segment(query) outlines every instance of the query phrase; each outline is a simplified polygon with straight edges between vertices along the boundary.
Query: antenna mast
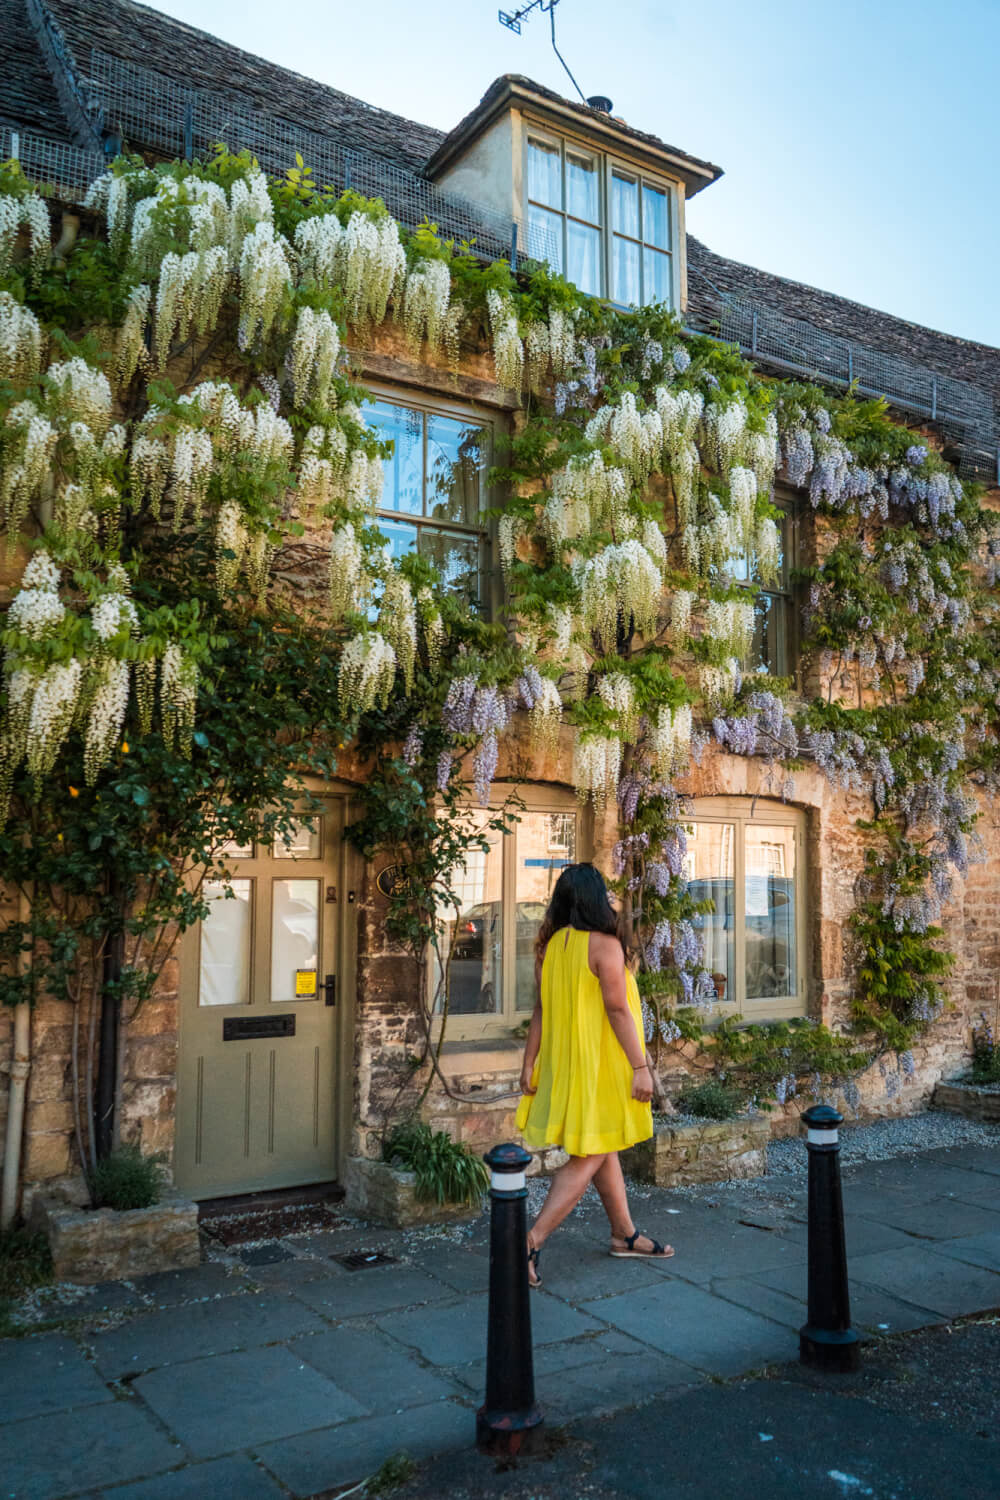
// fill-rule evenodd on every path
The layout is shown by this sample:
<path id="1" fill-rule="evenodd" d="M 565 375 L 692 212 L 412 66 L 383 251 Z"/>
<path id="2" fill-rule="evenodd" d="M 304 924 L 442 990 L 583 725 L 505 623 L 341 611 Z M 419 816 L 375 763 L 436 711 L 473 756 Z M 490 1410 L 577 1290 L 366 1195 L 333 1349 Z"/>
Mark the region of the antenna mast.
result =
<path id="1" fill-rule="evenodd" d="M 521 35 L 521 22 L 537 9 L 550 15 L 551 39 L 552 47 L 555 54 L 584 104 L 589 103 L 557 46 L 555 30 L 555 9 L 560 0 L 533 0 L 513 13 L 507 13 L 502 10 L 498 12 L 499 23 L 516 34 Z"/>

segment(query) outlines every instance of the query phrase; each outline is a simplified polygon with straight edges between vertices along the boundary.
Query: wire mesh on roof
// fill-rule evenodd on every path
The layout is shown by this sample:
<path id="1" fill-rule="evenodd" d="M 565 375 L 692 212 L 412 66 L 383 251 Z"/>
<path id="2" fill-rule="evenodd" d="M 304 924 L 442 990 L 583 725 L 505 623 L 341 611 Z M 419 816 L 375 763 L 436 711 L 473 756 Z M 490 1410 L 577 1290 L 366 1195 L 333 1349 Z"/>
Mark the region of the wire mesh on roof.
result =
<path id="1" fill-rule="evenodd" d="M 101 152 L 83 150 L 77 147 L 6 127 L 0 127 L 0 161 L 17 159 L 24 174 L 35 182 L 41 190 L 70 202 L 81 201 L 89 184 L 105 170 L 106 162 Z"/>
<path id="2" fill-rule="evenodd" d="M 126 143 L 150 147 L 171 156 L 189 158 L 208 153 L 221 141 L 234 151 L 249 150 L 265 171 L 278 175 L 293 165 L 300 154 L 318 185 L 340 191 L 351 187 L 367 197 L 379 198 L 403 225 L 414 230 L 425 218 L 436 224 L 444 237 L 473 242 L 474 252 L 487 259 L 526 257 L 534 261 L 558 260 L 557 247 L 550 229 L 520 223 L 493 207 L 448 192 L 403 167 L 371 153 L 349 149 L 336 140 L 217 95 L 184 87 L 169 77 L 110 56 L 96 49 L 92 50 L 89 83 L 94 111 L 100 116 L 103 133 L 118 134 Z"/>
<path id="3" fill-rule="evenodd" d="M 936 373 L 901 355 L 880 351 L 842 338 L 818 326 L 784 316 L 747 299 L 729 296 L 709 283 L 715 296 L 714 325 L 723 341 L 738 345 L 750 358 L 778 371 L 855 389 L 864 397 L 883 397 L 901 411 L 934 421 L 960 451 L 959 469 L 964 478 L 980 479 L 995 485 L 1000 479 L 1000 426 L 991 394 L 978 386 Z"/>

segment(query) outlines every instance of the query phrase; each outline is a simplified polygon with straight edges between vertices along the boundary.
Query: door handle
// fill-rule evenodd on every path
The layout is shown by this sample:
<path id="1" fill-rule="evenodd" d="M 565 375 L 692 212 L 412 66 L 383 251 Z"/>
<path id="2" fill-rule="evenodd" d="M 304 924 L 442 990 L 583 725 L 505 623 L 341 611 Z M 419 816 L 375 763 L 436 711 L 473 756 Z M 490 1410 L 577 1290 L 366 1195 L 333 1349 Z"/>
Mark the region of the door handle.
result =
<path id="1" fill-rule="evenodd" d="M 325 1005 L 329 1007 L 336 1005 L 336 974 L 326 974 L 324 984 Z"/>

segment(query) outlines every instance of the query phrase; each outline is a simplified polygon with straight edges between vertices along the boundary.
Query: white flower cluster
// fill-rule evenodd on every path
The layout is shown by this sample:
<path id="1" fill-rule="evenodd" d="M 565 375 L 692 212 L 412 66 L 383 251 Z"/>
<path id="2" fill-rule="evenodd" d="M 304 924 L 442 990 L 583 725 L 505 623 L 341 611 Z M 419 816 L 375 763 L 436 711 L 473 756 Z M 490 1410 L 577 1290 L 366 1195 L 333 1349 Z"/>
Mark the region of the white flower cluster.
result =
<path id="1" fill-rule="evenodd" d="M 446 639 L 446 631 L 440 609 L 433 593 L 429 586 L 418 590 L 417 605 L 424 636 L 429 665 L 433 668 L 440 662 Z"/>
<path id="2" fill-rule="evenodd" d="M 563 468 L 552 475 L 551 493 L 542 513 L 542 526 L 551 544 L 557 547 L 595 530 L 615 529 L 628 531 L 631 519 L 627 511 L 629 489 L 626 475 L 620 468 L 607 465 L 601 451 L 575 456 Z"/>
<path id="3" fill-rule="evenodd" d="M 664 440 L 662 419 L 657 408 L 640 414 L 634 393 L 626 391 L 617 405 L 605 405 L 589 420 L 584 434 L 590 442 L 609 444 L 637 484 L 643 483 L 661 460 Z"/>
<path id="4" fill-rule="evenodd" d="M 723 602 L 712 600 L 707 604 L 706 621 L 706 633 L 713 642 L 722 645 L 730 654 L 738 659 L 746 659 L 752 645 L 755 623 L 755 607 L 752 600 L 730 600 Z"/>
<path id="5" fill-rule="evenodd" d="M 300 407 L 310 399 L 325 407 L 329 404 L 340 347 L 340 336 L 336 325 L 326 310 L 317 312 L 306 305 L 300 310 L 286 359 L 295 407 Z"/>
<path id="6" fill-rule="evenodd" d="M 41 326 L 31 310 L 21 305 L 7 292 L 0 291 L 0 378 L 18 381 L 28 380 L 39 373 L 43 342 Z"/>
<path id="7" fill-rule="evenodd" d="M 101 439 L 107 431 L 111 421 L 112 409 L 112 393 L 107 377 L 80 357 L 75 357 L 67 361 L 54 363 L 45 371 L 45 381 L 51 393 L 51 400 L 68 422 L 79 421 L 87 426 L 96 439 Z"/>
<path id="8" fill-rule="evenodd" d="M 239 263 L 241 302 L 238 341 L 240 349 L 247 349 L 256 341 L 266 339 L 291 290 L 292 274 L 288 256 L 291 249 L 284 237 L 276 234 L 272 222 L 262 219 L 244 240 Z"/>
<path id="9" fill-rule="evenodd" d="M 335 619 L 342 619 L 346 613 L 359 610 L 364 606 L 371 585 L 367 574 L 363 549 L 351 521 L 333 532 L 330 551 L 329 591 L 331 609 Z"/>
<path id="10" fill-rule="evenodd" d="M 524 349 L 519 333 L 517 317 L 512 298 L 503 296 L 498 290 L 490 289 L 487 293 L 487 306 L 493 345 L 494 364 L 498 384 L 509 390 L 520 391 L 524 378 Z"/>
<path id="11" fill-rule="evenodd" d="M 548 376 L 557 381 L 566 376 L 579 359 L 572 317 L 560 308 L 550 308 L 547 321 L 536 320 L 529 325 L 524 344 L 527 360 L 528 382 L 531 389 L 537 392 L 542 390 Z"/>
<path id="12" fill-rule="evenodd" d="M 544 753 L 555 753 L 562 721 L 562 701 L 557 684 L 549 677 L 540 677 L 540 684 L 529 713 L 529 720 L 533 744 Z"/>
<path id="13" fill-rule="evenodd" d="M 11 539 L 15 536 L 30 505 L 49 479 L 52 460 L 58 438 L 58 431 L 32 401 L 18 402 L 8 410 L 4 424 L 7 430 L 3 465 L 0 469 L 0 517 Z"/>
<path id="14" fill-rule="evenodd" d="M 412 691 L 417 644 L 416 611 L 410 583 L 394 565 L 388 557 L 378 616 L 378 627 L 393 651 L 396 663 L 403 674 L 406 694 Z"/>
<path id="15" fill-rule="evenodd" d="M 743 677 L 737 658 L 729 658 L 723 667 L 704 665 L 699 669 L 699 682 L 701 693 L 709 707 L 713 707 L 723 703 L 732 698 L 739 689 Z"/>
<path id="16" fill-rule="evenodd" d="M 390 301 L 402 286 L 406 270 L 406 260 L 396 221 L 387 215 L 375 217 L 360 211 L 354 211 L 344 228 L 333 212 L 303 220 L 296 228 L 295 241 L 303 271 L 325 289 L 342 288 L 348 321 L 355 325 L 380 324 L 384 321 Z"/>
<path id="17" fill-rule="evenodd" d="M 51 232 L 49 210 L 43 199 L 35 192 L 18 195 L 0 191 L 0 277 L 5 276 L 12 262 L 16 242 L 22 226 L 28 231 L 32 271 L 37 274 L 49 256 L 51 248 Z"/>
<path id="18" fill-rule="evenodd" d="M 681 643 L 689 633 L 692 609 L 695 597 L 693 591 L 680 589 L 674 593 L 671 600 L 670 625 L 670 632 L 674 643 Z"/>
<path id="19" fill-rule="evenodd" d="M 618 735 L 621 739 L 628 740 L 634 739 L 638 726 L 638 714 L 632 682 L 625 673 L 618 671 L 599 676 L 597 680 L 597 688 L 600 697 L 609 710 L 616 715 Z"/>
<path id="20" fill-rule="evenodd" d="M 451 273 L 447 262 L 437 258 L 423 258 L 411 269 L 406 279 L 402 321 L 406 335 L 412 347 L 418 348 L 425 340 L 431 350 L 446 349 L 451 363 L 457 366 L 459 353 L 459 329 L 462 313 L 461 304 L 451 302 Z"/>
<path id="21" fill-rule="evenodd" d="M 383 635 L 377 632 L 366 632 L 354 636 L 345 646 L 341 656 L 338 689 L 340 707 L 343 714 L 352 717 L 369 710 L 377 705 L 386 708 L 394 685 L 396 668 L 395 652 Z"/>
<path id="22" fill-rule="evenodd" d="M 583 622 L 602 637 L 607 646 L 614 643 L 620 618 L 626 631 L 633 630 L 640 635 L 651 634 L 655 628 L 662 592 L 662 577 L 658 565 L 639 541 L 632 539 L 620 544 L 608 546 L 591 558 L 577 564 L 574 569 L 580 595 L 580 612 Z"/>
<path id="23" fill-rule="evenodd" d="M 651 741 L 653 756 L 660 775 L 666 779 L 687 768 L 690 756 L 692 728 L 692 712 L 689 704 L 682 704 L 674 710 L 665 705 L 659 708 L 656 720 L 652 728 Z"/>
<path id="24" fill-rule="evenodd" d="M 604 808 L 609 796 L 613 799 L 617 794 L 621 762 L 621 741 L 614 737 L 582 736 L 577 739 L 574 751 L 573 770 L 573 781 L 577 794 L 581 800 L 591 799 L 598 809 Z"/>
<path id="25" fill-rule="evenodd" d="M 141 283 L 131 289 L 123 321 L 116 339 L 113 371 L 116 385 L 119 390 L 124 390 L 129 384 L 137 370 L 146 361 L 145 330 L 149 315 L 152 294 L 149 284 Z"/>
<path id="26" fill-rule="evenodd" d="M 88 785 L 93 785 L 101 769 L 108 764 L 120 739 L 129 701 L 130 679 L 129 661 L 106 657 L 101 664 L 91 700 L 85 736 L 84 755 L 85 778 Z"/>
<path id="27" fill-rule="evenodd" d="M 194 723 L 199 675 L 197 664 L 177 643 L 169 643 L 165 649 L 161 661 L 159 690 L 163 736 L 168 747 L 176 746 L 181 755 L 188 759 L 191 752 L 191 736 Z"/>

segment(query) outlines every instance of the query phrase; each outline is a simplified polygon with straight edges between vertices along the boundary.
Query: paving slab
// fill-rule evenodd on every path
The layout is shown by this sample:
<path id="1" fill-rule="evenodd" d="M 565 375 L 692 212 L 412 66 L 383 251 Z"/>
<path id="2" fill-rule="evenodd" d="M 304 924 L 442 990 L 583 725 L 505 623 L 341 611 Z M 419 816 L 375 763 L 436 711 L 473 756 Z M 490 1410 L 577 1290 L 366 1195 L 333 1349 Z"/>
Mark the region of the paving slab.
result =
<path id="1" fill-rule="evenodd" d="M 459 1292 L 481 1292 L 489 1290 L 489 1255 L 448 1246 L 413 1253 L 408 1258 L 415 1268 L 431 1274 L 446 1285 Z"/>
<path id="2" fill-rule="evenodd" d="M 20 1500 L 55 1500 L 59 1497 L 146 1476 L 172 1468 L 187 1456 L 179 1446 L 165 1436 L 151 1417 L 132 1402 L 113 1401 L 104 1407 L 81 1413 L 77 1420 L 53 1420 L 51 1414 L 0 1427 L 0 1484 L 3 1494 Z"/>
<path id="3" fill-rule="evenodd" d="M 184 1270 L 156 1273 L 136 1278 L 133 1284 L 140 1293 L 159 1306 L 172 1306 L 187 1302 L 235 1295 L 247 1290 L 248 1281 L 241 1269 L 218 1263 L 207 1262 L 201 1265 Z"/>
<path id="4" fill-rule="evenodd" d="M 668 1356 L 645 1349 L 639 1353 L 618 1356 L 603 1363 L 590 1363 L 569 1369 L 536 1375 L 536 1396 L 549 1423 L 569 1421 L 584 1411 L 595 1416 L 640 1402 L 671 1388 L 689 1387 L 701 1383 L 706 1377 L 690 1366 Z"/>
<path id="5" fill-rule="evenodd" d="M 585 1305 L 608 1322 L 657 1349 L 708 1374 L 728 1376 L 794 1356 L 795 1350 L 786 1328 L 711 1295 L 706 1289 L 677 1281 L 664 1281 L 659 1287 L 642 1289 Z"/>
<path id="6" fill-rule="evenodd" d="M 712 1291 L 719 1296 L 786 1325 L 797 1333 L 807 1320 L 807 1272 L 804 1268 L 762 1274 L 758 1277 L 714 1281 Z M 933 1310 L 908 1303 L 880 1290 L 854 1282 L 849 1284 L 852 1323 L 856 1330 L 870 1333 L 907 1331 L 922 1327 L 937 1319 Z"/>
<path id="7" fill-rule="evenodd" d="M 602 1365 L 620 1357 L 640 1354 L 651 1357 L 650 1348 L 616 1329 L 606 1328 L 595 1334 L 536 1348 L 533 1352 L 533 1365 L 536 1379 L 589 1364 Z M 451 1371 L 452 1375 L 481 1400 L 485 1390 L 485 1358 Z"/>
<path id="8" fill-rule="evenodd" d="M 248 1273 L 248 1280 L 256 1286 L 273 1290 L 292 1292 L 307 1284 L 345 1277 L 351 1273 L 331 1261 L 294 1256 L 284 1261 L 254 1266 Z"/>
<path id="9" fill-rule="evenodd" d="M 316 1313 L 296 1298 L 274 1294 L 246 1295 L 214 1301 L 200 1302 L 146 1314 L 116 1329 L 93 1336 L 92 1343 L 98 1369 L 105 1378 L 119 1378 L 169 1364 L 288 1339 L 325 1325 Z"/>
<path id="10" fill-rule="evenodd" d="M 1000 1177 L 1000 1153 L 995 1146 L 969 1144 L 963 1146 L 934 1148 L 920 1154 L 919 1162 L 928 1164 L 938 1162 Z M 1000 1132 L 996 1143 L 1000 1146 Z"/>
<path id="11" fill-rule="evenodd" d="M 934 1245 L 934 1254 L 947 1256 L 1000 1273 L 1000 1230 L 961 1238 Z"/>
<path id="12" fill-rule="evenodd" d="M 709 1283 L 715 1276 L 751 1274 L 758 1270 L 775 1268 L 802 1258 L 803 1252 L 800 1240 L 781 1234 L 723 1222 L 707 1239 L 697 1235 L 687 1246 L 680 1232 L 671 1237 L 678 1253 L 669 1261 L 669 1274 L 697 1284 Z"/>
<path id="13" fill-rule="evenodd" d="M 334 1381 L 373 1415 L 390 1407 L 400 1408 L 424 1404 L 456 1394 L 466 1394 L 454 1383 L 418 1363 L 416 1359 L 371 1329 L 345 1326 L 295 1340 L 289 1347 L 294 1355 Z"/>
<path id="14" fill-rule="evenodd" d="M 0 1342 L 0 1423 L 20 1422 L 29 1418 L 109 1401 L 113 1399 L 104 1382 L 73 1341 L 59 1334 L 45 1334 L 33 1338 L 11 1339 Z M 4 1485 L 0 1471 L 0 1494 Z"/>
<path id="15" fill-rule="evenodd" d="M 247 1457 L 235 1456 L 192 1465 L 150 1479 L 102 1490 L 93 1500 L 211 1500 L 275 1500 L 282 1500 L 286 1493 L 269 1474 Z"/>
<path id="16" fill-rule="evenodd" d="M 424 1273 L 405 1266 L 390 1265 L 375 1267 L 331 1278 L 306 1282 L 295 1288 L 295 1297 L 330 1320 L 340 1321 L 372 1316 L 392 1309 L 412 1307 L 453 1297 L 453 1289 Z"/>
<path id="17" fill-rule="evenodd" d="M 1000 1229 L 1000 1214 L 978 1205 L 972 1205 L 951 1197 L 937 1197 L 912 1205 L 888 1204 L 884 1210 L 884 1222 L 913 1236 L 927 1241 L 946 1240 Z"/>
<path id="18" fill-rule="evenodd" d="M 418 1350 L 432 1365 L 448 1367 L 470 1364 L 482 1355 L 486 1345 L 488 1300 L 487 1295 L 471 1295 L 459 1300 L 432 1308 L 380 1317 L 376 1320 L 379 1327 L 393 1338 Z M 601 1323 L 541 1290 L 531 1297 L 532 1336 L 535 1347 L 577 1337 L 600 1329 Z"/>
<path id="19" fill-rule="evenodd" d="M 431 1405 L 412 1408 L 400 1414 L 372 1418 L 343 1427 L 316 1431 L 282 1441 L 261 1445 L 256 1449 L 261 1462 L 298 1498 L 311 1496 L 322 1490 L 353 1483 L 374 1473 L 388 1457 L 403 1451 L 419 1458 L 473 1446 L 475 1429 L 474 1407 L 439 1401 Z"/>
<path id="20" fill-rule="evenodd" d="M 587 1242 L 570 1245 L 555 1239 L 544 1247 L 541 1258 L 540 1271 L 546 1290 L 553 1295 L 574 1303 L 621 1293 L 637 1286 L 656 1284 L 662 1277 L 667 1266 L 673 1266 L 676 1256 L 667 1261 L 658 1262 L 612 1258 L 604 1247 Z"/>
<path id="21" fill-rule="evenodd" d="M 46 1317 L 93 1321 L 121 1312 L 144 1309 L 145 1305 L 137 1290 L 129 1282 L 107 1282 L 88 1287 L 64 1286 L 42 1289 L 37 1296 L 37 1305 Z"/>
<path id="22" fill-rule="evenodd" d="M 1000 1308 L 1000 1276 L 982 1268 L 934 1253 L 928 1244 L 855 1258 L 850 1267 L 851 1281 L 876 1287 L 950 1318 Z"/>
<path id="23" fill-rule="evenodd" d="M 845 1235 L 848 1257 L 887 1249 L 900 1248 L 913 1244 L 913 1237 L 904 1229 L 857 1214 L 845 1214 Z M 782 1232 L 784 1237 L 798 1244 L 803 1261 L 807 1258 L 808 1224 L 804 1222 L 786 1227 Z"/>
<path id="24" fill-rule="evenodd" d="M 190 1361 L 180 1374 L 174 1367 L 155 1370 L 134 1382 L 134 1389 L 195 1457 L 208 1458 L 250 1447 L 255 1450 L 261 1443 L 366 1416 L 367 1409 L 326 1377 L 280 1346 Z"/>

